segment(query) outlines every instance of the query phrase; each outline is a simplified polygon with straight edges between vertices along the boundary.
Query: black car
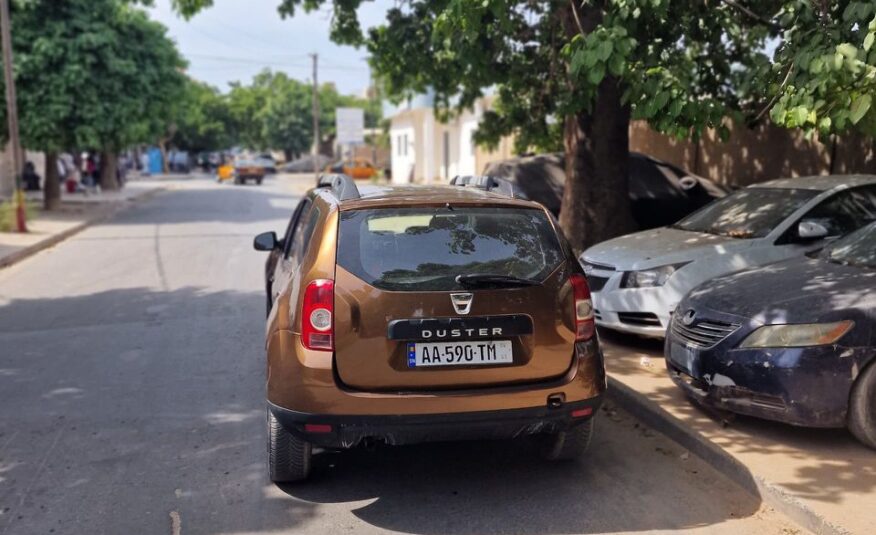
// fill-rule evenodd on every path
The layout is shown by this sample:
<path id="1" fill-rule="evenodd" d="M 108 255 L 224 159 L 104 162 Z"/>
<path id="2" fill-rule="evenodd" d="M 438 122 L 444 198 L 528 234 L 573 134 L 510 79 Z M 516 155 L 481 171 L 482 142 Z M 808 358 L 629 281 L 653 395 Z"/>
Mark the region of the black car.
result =
<path id="1" fill-rule="evenodd" d="M 729 192 L 726 188 L 708 179 L 697 176 L 671 164 L 640 153 L 631 152 L 629 160 L 629 195 L 633 216 L 639 229 L 643 230 L 665 226 L 676 222 L 714 200 L 724 196 Z M 505 179 L 515 184 L 523 194 L 547 207 L 555 216 L 559 216 L 565 182 L 565 156 L 559 153 L 518 158 L 491 163 L 487 167 L 484 174 Z"/>
<path id="2" fill-rule="evenodd" d="M 801 426 L 820 427 L 848 427 L 860 441 L 876 449 L 876 222 L 834 243 L 810 259 L 792 260 L 716 279 L 693 290 L 679 305 L 674 314 L 665 343 L 666 362 L 672 380 L 697 402 L 725 410 Z"/>

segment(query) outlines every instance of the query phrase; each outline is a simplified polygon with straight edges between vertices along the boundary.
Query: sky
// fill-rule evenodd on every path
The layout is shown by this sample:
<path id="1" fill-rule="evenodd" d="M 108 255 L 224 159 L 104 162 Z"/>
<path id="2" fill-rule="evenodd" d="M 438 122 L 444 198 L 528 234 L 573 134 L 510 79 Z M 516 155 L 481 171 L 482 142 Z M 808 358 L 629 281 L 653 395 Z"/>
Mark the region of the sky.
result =
<path id="1" fill-rule="evenodd" d="M 292 77 L 303 81 L 312 79 L 312 66 L 309 54 L 319 54 L 318 82 L 334 82 L 341 93 L 361 95 L 369 84 L 369 69 L 365 60 L 366 50 L 333 44 L 329 38 L 330 12 L 325 10 L 308 14 L 299 11 L 294 18 L 282 19 L 276 10 L 280 0 L 215 0 L 214 6 L 186 21 L 172 11 L 169 0 L 157 0 L 154 7 L 148 10 L 152 18 L 167 26 L 169 35 L 189 62 L 188 74 L 194 78 L 208 83 L 226 92 L 231 81 L 249 82 L 255 74 L 266 68 L 285 72 Z M 395 0 L 376 0 L 363 4 L 359 11 L 360 21 L 365 28 L 381 23 L 388 8 L 395 4 Z"/>

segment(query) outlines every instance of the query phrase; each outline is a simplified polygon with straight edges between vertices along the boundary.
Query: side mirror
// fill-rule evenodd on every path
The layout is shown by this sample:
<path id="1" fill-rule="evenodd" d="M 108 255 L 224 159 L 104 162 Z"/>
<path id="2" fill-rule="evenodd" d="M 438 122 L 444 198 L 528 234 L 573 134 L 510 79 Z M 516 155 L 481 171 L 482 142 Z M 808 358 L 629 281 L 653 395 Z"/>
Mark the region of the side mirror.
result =
<path id="1" fill-rule="evenodd" d="M 827 237 L 829 234 L 828 228 L 821 222 L 810 220 L 804 220 L 799 223 L 798 228 L 798 237 L 805 240 L 815 240 Z"/>
<path id="2" fill-rule="evenodd" d="M 256 236 L 253 243 L 254 249 L 258 251 L 272 251 L 278 248 L 279 244 L 277 238 L 276 232 L 266 232 Z"/>

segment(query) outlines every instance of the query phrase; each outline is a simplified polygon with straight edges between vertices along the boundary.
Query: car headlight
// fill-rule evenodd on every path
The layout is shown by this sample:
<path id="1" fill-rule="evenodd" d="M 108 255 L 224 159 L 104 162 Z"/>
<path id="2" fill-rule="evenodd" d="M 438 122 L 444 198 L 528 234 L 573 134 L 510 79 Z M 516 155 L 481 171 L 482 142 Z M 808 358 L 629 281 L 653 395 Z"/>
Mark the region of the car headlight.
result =
<path id="1" fill-rule="evenodd" d="M 621 284 L 621 288 L 633 288 L 656 287 L 663 286 L 676 271 L 688 263 L 687 262 L 677 264 L 661 266 L 656 268 L 639 271 L 632 271 L 625 273 L 624 277 Z"/>
<path id="2" fill-rule="evenodd" d="M 740 348 L 794 347 L 803 347 L 835 344 L 838 341 L 854 327 L 854 321 L 846 320 L 832 323 L 804 324 L 772 325 L 760 327 L 752 333 L 740 344 Z"/>

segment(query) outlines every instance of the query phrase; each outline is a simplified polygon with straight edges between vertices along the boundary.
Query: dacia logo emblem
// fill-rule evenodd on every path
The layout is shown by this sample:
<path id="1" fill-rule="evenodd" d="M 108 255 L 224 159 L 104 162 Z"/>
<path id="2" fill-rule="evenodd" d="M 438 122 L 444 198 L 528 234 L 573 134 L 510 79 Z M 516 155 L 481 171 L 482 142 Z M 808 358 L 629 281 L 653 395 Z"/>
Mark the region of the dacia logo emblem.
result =
<path id="1" fill-rule="evenodd" d="M 453 305 L 455 312 L 460 315 L 465 315 L 469 314 L 473 300 L 473 293 L 455 293 L 450 295 L 451 301 Z"/>
<path id="2" fill-rule="evenodd" d="M 696 318 L 696 310 L 691 309 L 686 312 L 682 318 L 682 322 L 685 326 L 689 326 L 693 324 Z"/>

